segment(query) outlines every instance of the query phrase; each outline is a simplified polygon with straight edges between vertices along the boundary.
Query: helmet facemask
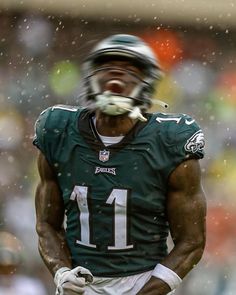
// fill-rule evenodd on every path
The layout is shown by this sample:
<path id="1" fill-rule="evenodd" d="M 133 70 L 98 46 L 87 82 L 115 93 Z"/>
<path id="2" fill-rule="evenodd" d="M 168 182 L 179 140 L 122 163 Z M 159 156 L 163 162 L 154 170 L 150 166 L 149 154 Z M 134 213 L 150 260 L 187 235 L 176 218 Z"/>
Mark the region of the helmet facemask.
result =
<path id="1" fill-rule="evenodd" d="M 142 114 L 152 105 L 152 101 L 151 97 L 154 91 L 156 82 L 161 79 L 161 71 L 153 54 L 149 47 L 138 38 L 133 36 L 125 35 L 115 35 L 114 38 L 117 36 L 131 38 L 132 44 L 120 43 L 114 45 L 114 42 L 110 42 L 105 40 L 100 43 L 94 51 L 89 56 L 84 64 L 84 80 L 83 78 L 85 92 L 86 106 L 92 109 L 99 109 L 103 112 L 109 115 L 114 116 L 129 112 L 129 116 L 134 119 L 137 118 L 142 121 L 146 121 L 145 117 Z M 136 67 L 142 70 L 142 79 L 138 76 L 126 69 L 123 69 L 128 79 L 132 77 L 136 81 L 136 85 L 131 92 L 125 95 L 117 91 L 113 92 L 109 90 L 103 91 L 102 90 L 97 77 L 98 71 L 111 70 L 111 67 L 102 67 L 109 60 L 113 61 L 124 60 L 130 61 Z M 117 87 L 119 87 L 118 83 L 117 81 Z"/>

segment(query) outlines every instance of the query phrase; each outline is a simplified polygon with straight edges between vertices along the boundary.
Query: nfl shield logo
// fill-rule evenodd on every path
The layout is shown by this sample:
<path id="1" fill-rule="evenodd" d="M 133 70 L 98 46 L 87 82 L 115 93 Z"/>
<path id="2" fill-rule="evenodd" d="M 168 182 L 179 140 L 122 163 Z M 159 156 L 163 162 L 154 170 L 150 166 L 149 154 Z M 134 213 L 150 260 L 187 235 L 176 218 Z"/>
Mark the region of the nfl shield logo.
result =
<path id="1" fill-rule="evenodd" d="M 101 150 L 103 151 L 99 151 L 99 160 L 103 162 L 105 162 L 109 160 L 109 158 L 110 152 L 106 150 Z"/>

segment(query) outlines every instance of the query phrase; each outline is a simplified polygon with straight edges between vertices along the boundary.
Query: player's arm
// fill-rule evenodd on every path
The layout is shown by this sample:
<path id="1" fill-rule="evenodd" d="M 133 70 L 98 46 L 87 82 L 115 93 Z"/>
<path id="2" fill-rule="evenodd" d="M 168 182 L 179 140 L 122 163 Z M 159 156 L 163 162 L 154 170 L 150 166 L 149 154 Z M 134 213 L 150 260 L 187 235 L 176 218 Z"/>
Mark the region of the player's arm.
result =
<path id="1" fill-rule="evenodd" d="M 36 212 L 36 228 L 39 239 L 39 251 L 42 258 L 48 268 L 54 277 L 54 280 L 57 287 L 56 292 L 57 295 L 62 294 L 79 294 L 83 294 L 86 281 L 87 282 L 91 282 L 93 278 L 89 270 L 82 267 L 78 266 L 71 270 L 72 265 L 70 254 L 64 235 L 63 223 L 64 217 L 64 207 L 60 189 L 57 182 L 54 172 L 41 152 L 40 151 L 38 159 L 38 168 L 40 177 L 40 181 L 37 187 L 35 200 Z"/>
<path id="2" fill-rule="evenodd" d="M 58 186 L 54 172 L 41 152 L 39 152 L 38 161 L 38 169 L 40 177 L 40 181 L 37 187 L 35 199 L 36 215 L 36 228 L 39 240 L 39 251 L 42 258 L 51 273 L 54 275 L 57 270 L 61 267 L 71 267 L 71 263 L 70 254 L 64 238 L 63 222 L 64 218 L 64 207 L 60 189 Z"/>
<path id="3" fill-rule="evenodd" d="M 179 165 L 170 176 L 168 187 L 169 187 L 167 199 L 167 212 L 170 229 L 174 244 L 174 248 L 169 254 L 161 263 L 161 268 L 157 266 L 156 271 L 151 278 L 138 294 L 141 295 L 166 295 L 171 289 L 169 285 L 164 281 L 165 279 L 170 282 L 177 285 L 194 266 L 198 263 L 202 256 L 205 244 L 205 227 L 206 203 L 204 193 L 201 184 L 201 177 L 200 166 L 198 160 L 188 160 Z"/>

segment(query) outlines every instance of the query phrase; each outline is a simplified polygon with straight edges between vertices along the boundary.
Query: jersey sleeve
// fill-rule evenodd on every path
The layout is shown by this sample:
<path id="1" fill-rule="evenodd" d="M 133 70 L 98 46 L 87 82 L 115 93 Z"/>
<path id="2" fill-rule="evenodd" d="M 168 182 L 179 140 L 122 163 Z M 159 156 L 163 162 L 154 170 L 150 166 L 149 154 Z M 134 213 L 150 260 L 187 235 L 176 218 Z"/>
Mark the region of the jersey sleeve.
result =
<path id="1" fill-rule="evenodd" d="M 174 117 L 168 117 L 168 121 L 164 121 L 165 127 L 162 136 L 165 151 L 168 158 L 168 164 L 166 167 L 166 175 L 168 175 L 181 163 L 186 160 L 191 159 L 200 159 L 204 157 L 204 151 L 205 141 L 203 132 L 200 127 L 194 119 L 190 116 L 181 114 L 181 115 Z"/>
<path id="2" fill-rule="evenodd" d="M 49 108 L 48 108 L 41 113 L 35 123 L 35 133 L 33 141 L 33 145 L 34 145 L 44 154 L 46 153 L 45 140 L 46 132 L 47 134 L 46 123 L 47 121 L 51 111 L 51 107 Z"/>
<path id="3" fill-rule="evenodd" d="M 65 148 L 65 139 L 68 134 L 70 128 L 74 123 L 76 119 L 78 108 L 76 107 L 61 105 L 56 105 L 51 107 L 50 107 L 42 112 L 36 122 L 35 127 L 35 135 L 33 143 L 44 155 L 50 164 L 53 165 L 56 163 L 62 152 Z"/>
<path id="4" fill-rule="evenodd" d="M 176 155 L 178 157 L 185 159 L 193 158 L 198 159 L 200 159 L 204 157 L 204 153 L 205 141 L 203 132 L 200 127 L 196 122 L 195 120 L 190 117 L 186 115 L 181 119 L 181 121 L 173 137 L 175 142 L 174 146 L 173 151 Z"/>

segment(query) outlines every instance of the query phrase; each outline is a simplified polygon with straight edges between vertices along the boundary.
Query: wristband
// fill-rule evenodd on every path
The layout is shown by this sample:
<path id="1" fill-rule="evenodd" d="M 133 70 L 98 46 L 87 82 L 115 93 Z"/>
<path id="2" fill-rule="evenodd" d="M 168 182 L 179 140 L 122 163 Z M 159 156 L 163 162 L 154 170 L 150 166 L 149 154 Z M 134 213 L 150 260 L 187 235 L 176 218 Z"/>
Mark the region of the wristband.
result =
<path id="1" fill-rule="evenodd" d="M 160 279 L 166 283 L 167 284 L 168 284 L 172 292 L 178 286 L 181 284 L 182 280 L 174 271 L 167 267 L 161 264 L 157 264 L 152 273 L 152 277 L 153 276 Z"/>

